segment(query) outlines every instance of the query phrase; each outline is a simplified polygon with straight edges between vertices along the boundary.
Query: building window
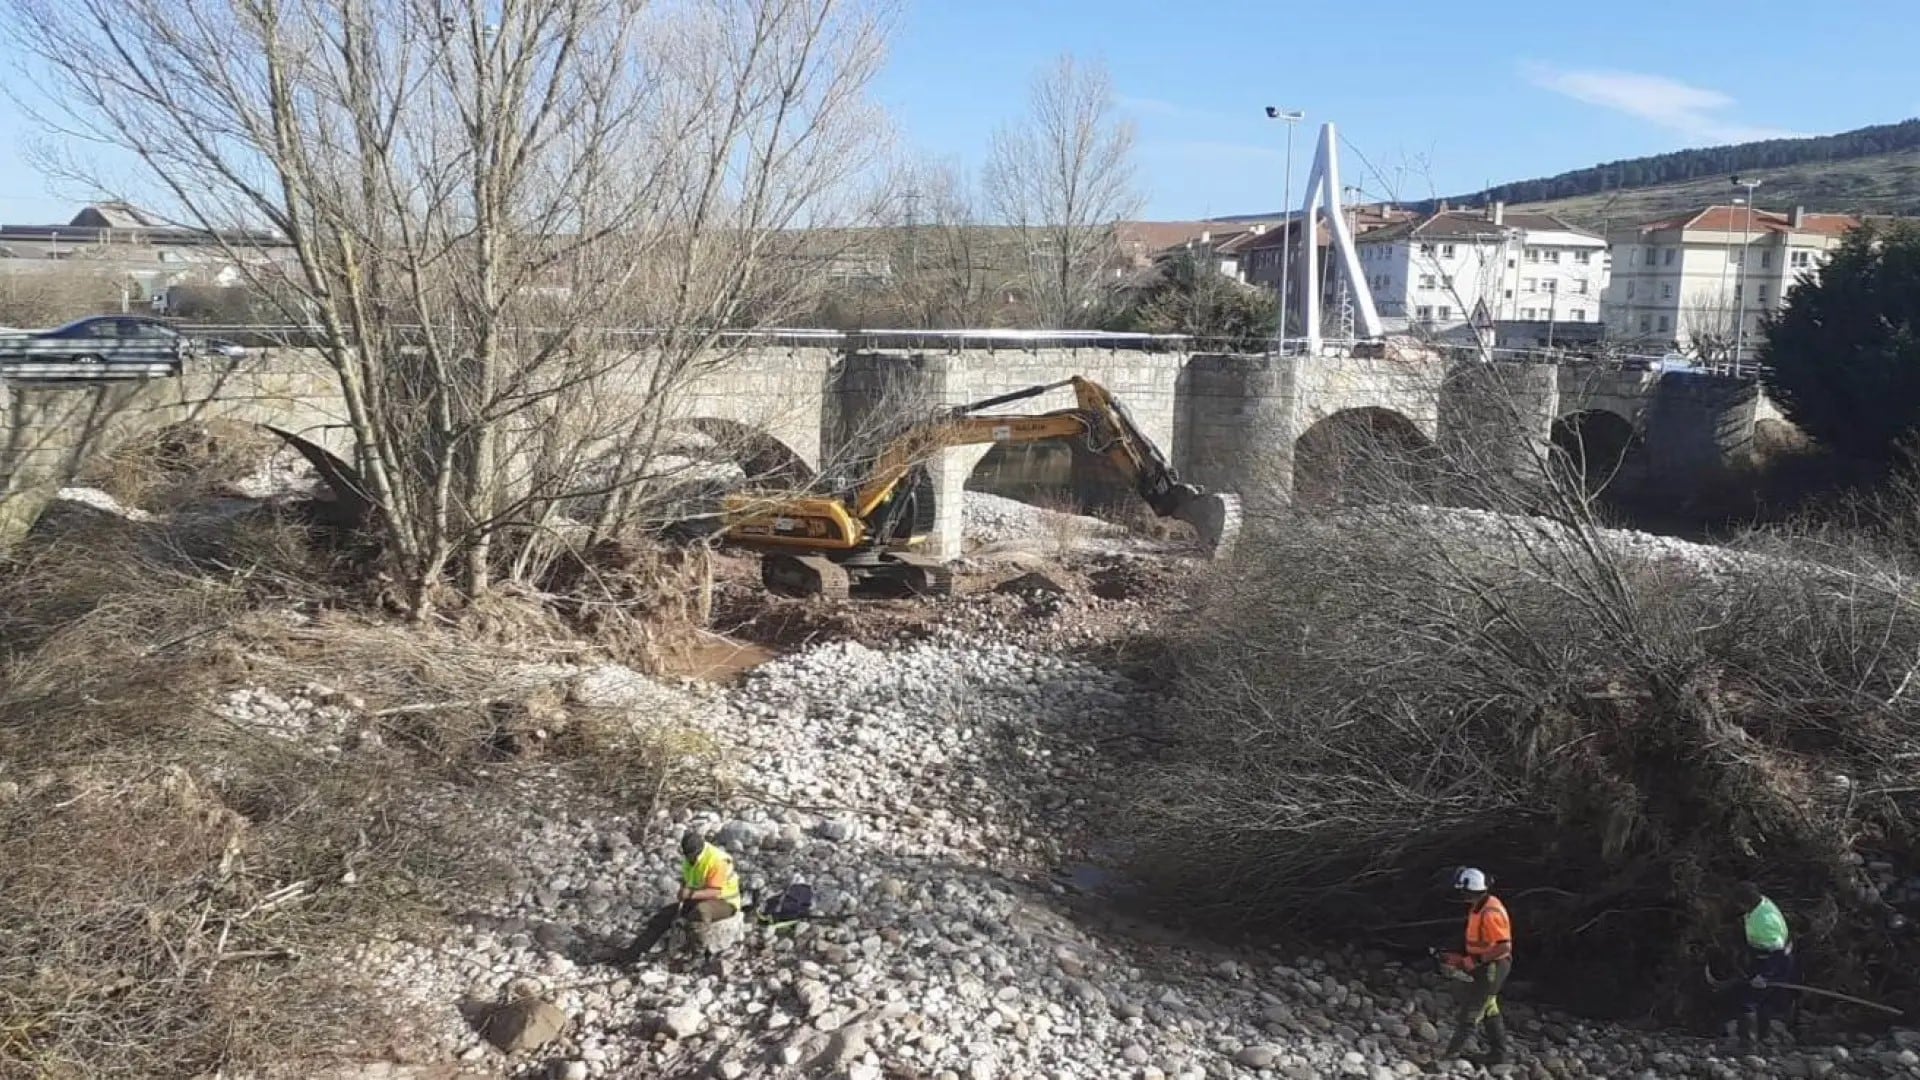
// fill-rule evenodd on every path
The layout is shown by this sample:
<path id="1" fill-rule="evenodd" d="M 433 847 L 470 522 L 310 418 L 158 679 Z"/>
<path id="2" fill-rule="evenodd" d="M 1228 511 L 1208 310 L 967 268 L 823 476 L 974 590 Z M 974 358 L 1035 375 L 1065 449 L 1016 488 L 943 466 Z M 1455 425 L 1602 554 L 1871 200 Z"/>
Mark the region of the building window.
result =
<path id="1" fill-rule="evenodd" d="M 1734 287 L 1734 299 L 1737 303 L 1743 299 L 1743 284 L 1736 283 Z"/>
<path id="2" fill-rule="evenodd" d="M 1523 280 L 1523 291 L 1529 293 L 1535 293 L 1539 291 L 1539 283 L 1537 278 L 1530 277 Z"/>
<path id="3" fill-rule="evenodd" d="M 1536 249 L 1528 248 L 1525 253 L 1526 261 L 1530 263 L 1538 263 L 1540 260 L 1540 252 Z"/>
<path id="4" fill-rule="evenodd" d="M 1635 294 L 1635 282 L 1631 280 L 1626 281 L 1625 295 L 1627 299 L 1632 299 Z"/>
<path id="5" fill-rule="evenodd" d="M 1450 306 L 1443 305 L 1438 308 L 1438 317 L 1442 320 L 1446 320 L 1451 318 L 1452 310 Z"/>
<path id="6" fill-rule="evenodd" d="M 1651 316 L 1647 315 L 1640 316 L 1639 328 L 1640 332 L 1647 333 L 1651 331 Z"/>
<path id="7" fill-rule="evenodd" d="M 1426 305 L 1416 306 L 1416 317 L 1422 321 L 1431 321 L 1432 317 L 1432 307 Z"/>
<path id="8" fill-rule="evenodd" d="M 1456 252 L 1456 248 L 1454 244 L 1449 243 L 1441 245 L 1441 257 L 1450 259 L 1455 257 Z"/>
<path id="9" fill-rule="evenodd" d="M 1576 282 L 1575 292 L 1579 295 L 1589 295 L 1590 283 L 1585 279 L 1581 279 Z"/>
<path id="10" fill-rule="evenodd" d="M 1559 264 L 1561 252 L 1557 249 L 1548 249 L 1544 254 L 1544 258 L 1547 263 L 1554 264 Z"/>
<path id="11" fill-rule="evenodd" d="M 1419 245 L 1419 254 L 1423 256 L 1431 256 L 1435 254 L 1435 248 L 1433 244 L 1429 243 L 1424 243 Z"/>
<path id="12" fill-rule="evenodd" d="M 1658 330 L 1664 333 L 1670 331 L 1670 321 L 1669 317 L 1665 315 L 1658 316 Z"/>
<path id="13" fill-rule="evenodd" d="M 1544 291 L 1550 294 L 1557 292 L 1558 281 L 1555 279 L 1544 279 L 1542 283 Z"/>
<path id="14" fill-rule="evenodd" d="M 1771 268 L 1771 251 L 1763 249 L 1761 255 L 1761 268 Z"/>
<path id="15" fill-rule="evenodd" d="M 1592 257 L 1592 252 L 1587 250 L 1580 250 L 1575 253 L 1574 257 L 1576 263 L 1584 265 L 1591 263 Z"/>
<path id="16" fill-rule="evenodd" d="M 1511 269 L 1516 267 L 1517 261 L 1510 257 L 1507 261 L 1507 268 Z"/>
<path id="17" fill-rule="evenodd" d="M 1639 261 L 1640 253 L 1637 247 L 1635 248 L 1630 248 L 1629 266 L 1635 266 L 1639 265 Z"/>
<path id="18" fill-rule="evenodd" d="M 1757 286 L 1757 301 L 1763 307 L 1769 303 L 1769 290 L 1767 285 L 1763 283 Z"/>
<path id="19" fill-rule="evenodd" d="M 1429 290 L 1436 288 L 1436 277 L 1432 274 L 1424 274 L 1420 276 L 1420 289 Z"/>
<path id="20" fill-rule="evenodd" d="M 1663 265 L 1671 266 L 1674 262 L 1677 248 L 1669 248 L 1665 250 L 1663 257 Z"/>
<path id="21" fill-rule="evenodd" d="M 1538 309 L 1530 307 L 1522 309 L 1522 316 L 1524 320 L 1531 321 L 1537 320 L 1538 313 Z"/>
<path id="22" fill-rule="evenodd" d="M 1571 311 L 1571 320 L 1577 322 L 1582 322 L 1586 321 L 1586 313 L 1584 309 L 1576 308 Z"/>
<path id="23" fill-rule="evenodd" d="M 1454 275 L 1442 275 L 1442 283 L 1445 288 L 1452 289 L 1454 286 Z"/>
<path id="24" fill-rule="evenodd" d="M 1813 264 L 1812 251 L 1798 250 L 1791 253 L 1791 267 L 1799 269 L 1811 268 Z"/>
<path id="25" fill-rule="evenodd" d="M 1504 290 L 1504 298 L 1509 300 L 1513 299 L 1515 294 L 1513 290 Z"/>
<path id="26" fill-rule="evenodd" d="M 1673 286 L 1670 284 L 1662 284 L 1660 298 L 1664 300 L 1672 299 L 1673 295 Z"/>

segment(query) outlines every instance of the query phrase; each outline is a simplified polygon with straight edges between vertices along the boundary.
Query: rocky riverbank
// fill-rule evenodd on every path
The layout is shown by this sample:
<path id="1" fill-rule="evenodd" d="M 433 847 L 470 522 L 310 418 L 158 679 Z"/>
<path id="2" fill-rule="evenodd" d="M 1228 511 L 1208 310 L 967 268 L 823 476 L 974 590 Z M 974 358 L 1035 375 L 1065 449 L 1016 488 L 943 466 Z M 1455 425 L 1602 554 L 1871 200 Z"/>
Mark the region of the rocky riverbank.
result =
<path id="1" fill-rule="evenodd" d="M 769 663 L 730 690 L 670 687 L 604 669 L 584 676 L 605 702 L 626 701 L 652 720 L 673 716 L 724 743 L 729 775 L 706 804 L 668 821 L 597 814 L 499 822 L 515 844 L 522 878 L 445 942 L 370 946 L 357 959 L 414 1006 L 438 1051 L 471 1067 L 553 1076 L 892 1077 L 1370 1077 L 1412 1076 L 1445 1035 L 1451 989 L 1440 976 L 1365 952 L 1244 952 L 1127 928 L 1093 914 L 1106 904 L 1075 885 L 1111 881 L 1104 873 L 1064 874 L 1090 858 L 1080 844 L 1115 807 L 1130 755 L 1113 750 L 1152 702 L 1121 677 L 1074 660 L 995 642 L 976 632 L 948 632 L 891 650 L 833 642 Z M 1536 1011 L 1517 997 L 1510 1012 L 1526 1056 L 1512 1074 L 1540 1076 L 1920 1076 L 1913 1037 L 1773 1051 L 1764 1057 L 1721 1056 L 1706 1040 L 1624 1031 Z M 819 919 L 780 934 L 755 928 L 719 978 L 699 964 L 658 957 L 622 970 L 594 961 L 602 942 L 619 939 L 672 894 L 673 841 L 686 823 L 707 825 L 733 850 L 751 887 L 770 892 L 801 879 L 816 887 Z M 526 993 L 554 1006 L 546 1041 L 506 1057 L 474 1031 L 474 1009 Z"/>

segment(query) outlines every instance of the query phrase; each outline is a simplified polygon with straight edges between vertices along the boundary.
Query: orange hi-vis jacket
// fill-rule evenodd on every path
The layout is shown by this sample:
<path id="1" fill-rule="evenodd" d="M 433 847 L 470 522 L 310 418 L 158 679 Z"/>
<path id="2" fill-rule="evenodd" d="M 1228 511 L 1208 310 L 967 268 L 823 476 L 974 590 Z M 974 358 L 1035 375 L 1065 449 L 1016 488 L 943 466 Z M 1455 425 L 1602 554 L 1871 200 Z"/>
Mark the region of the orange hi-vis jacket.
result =
<path id="1" fill-rule="evenodd" d="M 1501 901 L 1490 894 L 1471 909 L 1467 919 L 1465 939 L 1466 953 L 1470 963 L 1476 964 L 1492 960 L 1502 945 L 1508 946 L 1506 952 L 1511 953 L 1512 934 L 1509 916 Z"/>

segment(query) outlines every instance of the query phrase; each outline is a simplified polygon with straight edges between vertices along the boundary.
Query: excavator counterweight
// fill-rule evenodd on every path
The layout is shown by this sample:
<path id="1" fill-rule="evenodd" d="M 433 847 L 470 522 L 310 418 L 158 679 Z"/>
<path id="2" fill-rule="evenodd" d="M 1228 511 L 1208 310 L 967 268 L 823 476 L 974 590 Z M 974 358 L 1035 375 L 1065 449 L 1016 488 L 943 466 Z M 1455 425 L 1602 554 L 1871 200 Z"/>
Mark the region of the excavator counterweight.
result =
<path id="1" fill-rule="evenodd" d="M 951 573 L 939 559 L 917 550 L 933 528 L 933 490 L 925 464 L 940 452 L 953 446 L 1073 440 L 1110 463 L 1127 478 L 1156 514 L 1190 523 L 1210 557 L 1219 558 L 1233 550 L 1241 520 L 1238 498 L 1182 481 L 1166 458 L 1135 423 L 1122 404 L 1097 383 L 1077 376 L 956 407 L 909 425 L 881 448 L 857 483 L 837 493 L 743 493 L 727 498 L 725 539 L 763 551 L 763 583 L 771 590 L 795 595 L 850 596 L 859 586 L 891 594 L 944 595 L 951 590 Z M 1023 415 L 985 412 L 1070 385 L 1077 407 Z"/>

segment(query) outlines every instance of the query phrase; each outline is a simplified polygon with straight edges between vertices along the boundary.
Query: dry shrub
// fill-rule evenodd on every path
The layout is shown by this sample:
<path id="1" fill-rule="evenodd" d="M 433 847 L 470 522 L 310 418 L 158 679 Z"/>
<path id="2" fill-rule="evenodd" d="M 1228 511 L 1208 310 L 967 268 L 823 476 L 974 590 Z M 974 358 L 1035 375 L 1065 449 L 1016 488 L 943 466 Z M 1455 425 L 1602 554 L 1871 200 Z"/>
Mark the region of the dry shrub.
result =
<path id="1" fill-rule="evenodd" d="M 296 453 L 269 432 L 249 424 L 215 422 L 179 424 L 89 460 L 75 483 L 104 490 L 123 505 L 163 512 L 199 500 L 251 475 L 275 455 L 291 456 Z"/>
<path id="2" fill-rule="evenodd" d="M 1149 504 L 1136 495 L 1130 495 L 1108 499 L 1093 507 L 1088 516 L 1136 535 L 1163 543 L 1195 541 L 1197 537 L 1192 525 L 1178 519 L 1156 515 Z"/>
<path id="3" fill-rule="evenodd" d="M 575 710 L 539 678 L 515 679 L 520 664 L 540 657 L 539 638 L 490 642 L 451 626 L 402 626 L 363 610 L 290 526 L 265 518 L 182 531 L 95 515 L 75 517 L 55 534 L 37 537 L 0 566 L 0 850 L 8 881 L 0 893 L 0 1076 L 182 1076 L 366 1053 L 406 1026 L 339 959 L 368 938 L 435 934 L 445 904 L 491 888 L 511 847 L 486 829 L 486 809 L 522 810 L 514 765 L 531 756 L 576 772 L 580 799 L 670 794 L 714 756 L 679 734 Z M 351 722 L 334 748 L 227 719 L 218 707 L 232 690 L 259 686 L 343 706 Z"/>
<path id="4" fill-rule="evenodd" d="M 1404 487 L 1374 487 L 1375 505 L 1269 518 L 1247 536 L 1164 662 L 1176 681 L 1168 725 L 1174 748 L 1139 793 L 1142 866 L 1167 892 L 1215 925 L 1303 926 L 1346 939 L 1416 947 L 1457 934 L 1444 886 L 1450 867 L 1475 864 L 1494 872 L 1517 921 L 1524 977 L 1558 1000 L 1595 1011 L 1679 1014 L 1702 1000 L 1701 963 L 1739 940 L 1729 886 L 1755 879 L 1791 913 L 1811 981 L 1875 997 L 1920 1001 L 1913 940 L 1889 933 L 1891 910 L 1863 889 L 1853 865 L 1861 854 L 1914 870 L 1916 791 L 1903 777 L 1920 746 L 1920 621 L 1911 580 L 1867 551 L 1780 537 L 1741 571 L 1712 573 L 1620 555 L 1578 491 L 1511 471 L 1488 470 L 1490 459 L 1423 458 L 1452 497 L 1497 511 L 1486 515 L 1410 504 Z M 1396 468 L 1367 473 L 1385 484 Z"/>
<path id="5" fill-rule="evenodd" d="M 1071 555 L 1082 548 L 1091 537 L 1092 531 L 1089 520 L 1082 512 L 1077 501 L 1070 496 L 1059 494 L 1045 494 L 1032 499 L 1034 505 L 1048 513 L 1042 518 L 1046 551 L 1057 558 Z"/>

